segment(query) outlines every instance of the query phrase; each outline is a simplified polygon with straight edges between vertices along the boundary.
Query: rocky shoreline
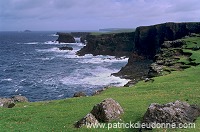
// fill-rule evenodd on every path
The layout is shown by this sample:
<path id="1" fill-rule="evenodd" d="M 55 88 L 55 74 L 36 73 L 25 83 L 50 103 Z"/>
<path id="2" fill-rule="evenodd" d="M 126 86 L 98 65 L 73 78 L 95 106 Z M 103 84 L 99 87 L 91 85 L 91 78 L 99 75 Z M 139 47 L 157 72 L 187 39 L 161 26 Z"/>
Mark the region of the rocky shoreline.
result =
<path id="1" fill-rule="evenodd" d="M 101 55 L 110 55 L 114 56 L 119 57 L 125 56 L 129 58 L 127 65 L 121 69 L 118 73 L 113 73 L 112 75 L 131 80 L 126 86 L 132 85 L 136 83 L 141 80 L 145 80 L 145 79 L 155 75 L 151 75 L 153 70 L 156 55 L 160 52 L 164 42 L 168 41 L 172 41 L 183 37 L 192 33 L 200 33 L 200 23 L 198 22 L 176 23 L 171 22 L 149 26 L 142 26 L 136 28 L 135 32 L 119 33 L 113 33 L 93 35 L 91 33 L 85 32 L 62 33 L 58 33 L 60 42 L 68 42 L 67 39 L 71 40 L 72 37 L 80 37 L 82 43 L 86 44 L 81 50 L 77 52 L 77 56 L 78 55 L 82 56 L 86 54 Z M 62 37 L 64 33 L 67 37 Z"/>

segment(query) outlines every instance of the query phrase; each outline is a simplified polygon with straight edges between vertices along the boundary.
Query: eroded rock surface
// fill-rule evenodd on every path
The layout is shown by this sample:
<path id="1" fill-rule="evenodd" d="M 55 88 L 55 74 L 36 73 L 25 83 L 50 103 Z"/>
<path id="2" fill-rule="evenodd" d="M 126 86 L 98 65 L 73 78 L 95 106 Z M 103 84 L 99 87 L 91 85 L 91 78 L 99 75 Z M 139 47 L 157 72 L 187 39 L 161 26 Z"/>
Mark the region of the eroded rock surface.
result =
<path id="1" fill-rule="evenodd" d="M 102 101 L 102 102 L 94 106 L 91 112 L 97 119 L 98 121 L 105 122 L 109 122 L 115 120 L 120 119 L 121 116 L 124 112 L 122 108 L 119 103 L 112 99 L 113 98 L 109 98 Z"/>
<path id="2" fill-rule="evenodd" d="M 143 123 L 151 124 L 156 123 L 173 123 L 177 124 L 182 123 L 190 123 L 195 121 L 200 115 L 200 108 L 194 105 L 191 105 L 185 102 L 182 102 L 177 100 L 177 101 L 161 105 L 156 103 L 152 103 L 147 110 L 143 118 L 142 124 Z"/>

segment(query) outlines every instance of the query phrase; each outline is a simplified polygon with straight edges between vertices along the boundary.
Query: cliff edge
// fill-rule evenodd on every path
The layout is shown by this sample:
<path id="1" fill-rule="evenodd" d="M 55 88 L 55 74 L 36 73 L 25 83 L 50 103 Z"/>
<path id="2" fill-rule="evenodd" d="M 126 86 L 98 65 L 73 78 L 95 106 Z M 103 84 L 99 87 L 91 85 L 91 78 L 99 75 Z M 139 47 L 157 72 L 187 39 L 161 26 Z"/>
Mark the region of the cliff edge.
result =
<path id="1" fill-rule="evenodd" d="M 111 55 L 119 57 L 124 56 L 129 56 L 133 49 L 134 33 L 135 32 L 131 32 L 129 33 L 113 33 L 97 35 L 92 35 L 90 34 L 85 37 L 86 42 L 86 46 L 81 49 L 81 50 L 76 53 L 81 56 L 86 54 L 101 55 Z"/>

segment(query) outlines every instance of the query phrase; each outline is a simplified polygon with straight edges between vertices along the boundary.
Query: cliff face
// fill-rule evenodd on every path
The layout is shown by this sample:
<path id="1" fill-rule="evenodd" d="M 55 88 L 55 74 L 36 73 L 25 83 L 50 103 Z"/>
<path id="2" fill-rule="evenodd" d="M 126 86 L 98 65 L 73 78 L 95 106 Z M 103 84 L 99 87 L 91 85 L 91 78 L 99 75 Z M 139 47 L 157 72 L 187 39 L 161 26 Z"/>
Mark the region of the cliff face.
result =
<path id="1" fill-rule="evenodd" d="M 63 42 L 64 43 L 75 43 L 75 39 L 74 38 L 71 34 L 65 33 L 57 33 L 57 35 L 59 35 L 58 39 L 56 41 L 60 42 L 59 43 Z"/>
<path id="2" fill-rule="evenodd" d="M 164 42 L 165 41 L 170 41 L 174 40 L 179 39 L 191 33 L 200 33 L 200 23 L 163 23 L 165 24 L 161 24 L 150 26 L 144 26 L 136 28 L 134 39 L 133 48 L 133 52 L 130 56 L 128 62 L 128 64 L 124 67 L 117 73 L 115 75 L 124 77 L 125 78 L 134 78 L 139 80 L 144 77 L 148 75 L 148 71 L 151 63 L 152 63 L 152 61 L 148 61 L 148 59 L 153 60 L 154 56 L 160 51 L 161 46 Z M 142 66 L 147 68 L 147 70 L 141 70 L 135 71 L 136 67 L 135 66 L 138 62 L 141 63 L 141 68 L 143 67 Z M 138 76 L 136 76 L 132 73 L 135 73 L 138 72 Z"/>
<path id="3" fill-rule="evenodd" d="M 81 49 L 77 54 L 80 55 L 90 54 L 97 55 L 107 55 L 122 56 L 129 56 L 133 49 L 134 35 L 133 31 L 132 33 L 115 33 L 111 34 L 93 35 L 87 35 L 85 38 L 86 42 L 86 46 Z"/>
<path id="4" fill-rule="evenodd" d="M 135 34 L 134 45 L 134 49 L 138 54 L 143 55 L 151 59 L 153 58 L 155 54 L 159 51 L 161 44 L 165 41 L 170 41 L 181 38 L 191 33 L 200 33 L 200 23 L 163 23 L 165 24 L 161 24 L 150 26 L 144 26 L 136 28 Z"/>

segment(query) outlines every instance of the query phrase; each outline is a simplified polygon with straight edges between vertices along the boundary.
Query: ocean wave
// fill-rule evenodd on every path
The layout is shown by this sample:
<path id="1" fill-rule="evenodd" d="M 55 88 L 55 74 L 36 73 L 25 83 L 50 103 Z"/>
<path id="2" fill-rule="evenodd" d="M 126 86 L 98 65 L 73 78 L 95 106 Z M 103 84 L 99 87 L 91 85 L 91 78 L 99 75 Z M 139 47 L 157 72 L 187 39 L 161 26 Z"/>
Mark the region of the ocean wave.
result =
<path id="1" fill-rule="evenodd" d="M 51 36 L 56 37 L 60 35 L 55 34 L 51 34 L 48 36 Z"/>
<path id="2" fill-rule="evenodd" d="M 26 44 L 39 44 L 39 42 L 29 42 L 27 43 L 23 43 Z"/>
<path id="3" fill-rule="evenodd" d="M 122 79 L 118 77 L 113 76 L 110 74 L 119 71 L 117 70 L 112 70 L 107 68 L 99 67 L 95 69 L 84 69 L 81 71 L 79 70 L 69 76 L 66 77 L 60 80 L 63 84 L 68 85 L 84 85 L 101 86 L 123 86 L 130 81 L 126 79 Z M 84 74 L 88 74 L 87 76 L 83 76 Z"/>
<path id="4" fill-rule="evenodd" d="M 57 41 L 47 41 L 43 43 L 46 44 L 51 44 L 58 45 L 56 44 L 61 45 L 70 45 L 81 46 L 85 46 L 85 44 L 81 43 L 66 43 L 62 42 L 60 43 Z"/>
<path id="5" fill-rule="evenodd" d="M 72 45 L 81 46 L 82 47 L 86 45 L 83 43 L 67 43 L 65 44 Z"/>
<path id="6" fill-rule="evenodd" d="M 77 58 L 81 59 L 80 63 L 89 63 L 93 64 L 108 63 L 123 62 L 128 62 L 128 58 L 127 57 L 123 57 L 117 58 L 114 56 L 107 56 L 109 55 L 104 56 L 102 55 L 94 56 L 91 54 L 87 54 L 83 56 L 80 56 L 76 55 L 76 52 L 79 50 L 72 50 L 74 51 L 69 51 L 68 54 L 61 56 L 65 58 L 70 58 L 77 59 Z"/>
<path id="7" fill-rule="evenodd" d="M 100 55 L 95 57 L 90 58 L 86 58 L 79 63 L 89 63 L 96 64 L 103 63 L 107 63 L 122 62 L 128 62 L 128 58 L 125 57 L 117 58 L 113 56 L 104 56 Z"/>
<path id="8" fill-rule="evenodd" d="M 56 57 L 42 57 L 40 58 L 36 58 L 36 59 L 45 61 L 46 60 L 52 60 Z"/>
<path id="9" fill-rule="evenodd" d="M 57 41 L 48 41 L 44 42 L 44 44 L 59 44 L 59 42 Z"/>
<path id="10" fill-rule="evenodd" d="M 59 48 L 57 47 L 52 47 L 54 48 L 44 49 L 36 49 L 37 52 L 51 52 L 64 53 L 68 52 L 68 50 L 59 50 Z"/>
<path id="11" fill-rule="evenodd" d="M 1 82 L 6 81 L 10 82 L 11 81 L 13 80 L 11 78 L 7 78 L 5 79 L 1 79 Z"/>

